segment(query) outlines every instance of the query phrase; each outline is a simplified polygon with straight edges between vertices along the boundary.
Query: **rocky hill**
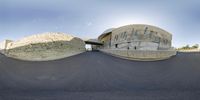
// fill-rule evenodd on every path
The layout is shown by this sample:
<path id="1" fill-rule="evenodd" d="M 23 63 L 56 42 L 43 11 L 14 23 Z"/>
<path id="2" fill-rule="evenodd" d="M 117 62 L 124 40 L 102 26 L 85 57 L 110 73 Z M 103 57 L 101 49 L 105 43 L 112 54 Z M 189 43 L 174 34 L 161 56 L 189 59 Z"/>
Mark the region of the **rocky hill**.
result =
<path id="1" fill-rule="evenodd" d="M 20 40 L 9 43 L 5 51 L 5 56 L 6 54 L 9 58 L 10 57 L 23 60 L 36 61 L 40 61 L 53 60 L 62 58 L 67 57 L 81 53 L 85 51 L 85 45 L 84 41 L 79 38 L 69 35 L 62 33 L 41 33 L 43 34 L 39 34 L 30 36 L 20 39 Z"/>

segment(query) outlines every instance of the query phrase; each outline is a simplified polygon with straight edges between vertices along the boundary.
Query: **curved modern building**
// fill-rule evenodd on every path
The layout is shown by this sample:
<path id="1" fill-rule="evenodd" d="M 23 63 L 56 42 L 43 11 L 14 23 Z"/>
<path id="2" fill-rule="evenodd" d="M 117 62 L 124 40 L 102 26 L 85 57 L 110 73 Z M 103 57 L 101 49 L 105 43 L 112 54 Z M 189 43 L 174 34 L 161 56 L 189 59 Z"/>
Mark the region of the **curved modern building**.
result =
<path id="1" fill-rule="evenodd" d="M 140 54 L 144 56 L 141 57 L 141 56 L 133 56 L 133 58 L 155 58 L 154 55 L 150 54 L 149 55 L 150 51 L 157 53 L 163 52 L 175 51 L 172 47 L 172 34 L 160 28 L 154 26 L 148 25 L 138 24 L 134 24 L 132 25 L 128 25 L 116 28 L 111 28 L 103 32 L 98 38 L 98 40 L 104 45 L 100 48 L 103 50 L 106 50 L 110 52 L 111 53 L 116 52 L 118 49 L 118 52 L 117 55 L 122 53 L 127 54 L 127 55 L 124 56 L 126 57 L 137 52 L 138 55 Z M 174 54 L 167 54 L 170 56 L 175 55 L 174 52 L 172 53 Z M 130 53 L 132 54 L 128 55 L 128 51 Z M 120 53 L 119 51 L 120 49 L 121 51 Z M 109 51 L 112 50 L 114 51 Z M 157 51 L 159 52 L 154 52 Z M 158 55 L 160 54 L 155 54 Z"/>
<path id="2" fill-rule="evenodd" d="M 104 48 L 121 49 L 125 49 L 144 50 L 166 50 L 171 49 L 172 34 L 160 28 L 153 26 L 148 25 L 134 24 L 136 25 L 131 25 L 123 26 L 118 28 L 114 28 L 106 30 L 102 35 L 100 35 L 98 39 L 104 44 Z"/>

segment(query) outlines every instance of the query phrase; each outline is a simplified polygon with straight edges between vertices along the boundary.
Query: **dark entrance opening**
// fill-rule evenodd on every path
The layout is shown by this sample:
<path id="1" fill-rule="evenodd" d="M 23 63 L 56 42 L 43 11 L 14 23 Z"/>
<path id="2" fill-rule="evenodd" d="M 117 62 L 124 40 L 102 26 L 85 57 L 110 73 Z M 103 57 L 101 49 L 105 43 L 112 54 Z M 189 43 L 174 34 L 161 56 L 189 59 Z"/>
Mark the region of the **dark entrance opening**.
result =
<path id="1" fill-rule="evenodd" d="M 103 47 L 103 44 L 99 42 L 91 41 L 85 41 L 85 44 L 88 45 L 89 45 L 90 49 L 87 51 L 98 51 L 98 50 L 102 45 Z"/>
<path id="2" fill-rule="evenodd" d="M 118 44 L 115 44 L 115 48 L 118 48 Z"/>

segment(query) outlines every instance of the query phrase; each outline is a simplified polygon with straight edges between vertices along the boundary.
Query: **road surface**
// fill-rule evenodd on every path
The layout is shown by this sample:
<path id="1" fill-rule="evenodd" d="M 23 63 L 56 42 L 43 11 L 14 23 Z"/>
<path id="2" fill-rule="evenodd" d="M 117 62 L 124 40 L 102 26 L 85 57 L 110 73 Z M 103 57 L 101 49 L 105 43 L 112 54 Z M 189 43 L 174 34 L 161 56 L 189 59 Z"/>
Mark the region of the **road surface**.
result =
<path id="1" fill-rule="evenodd" d="M 126 60 L 118 58 L 99 52 L 86 52 L 81 54 L 67 58 L 59 60 L 43 62 L 31 62 L 21 61 L 13 59 L 0 55 L 0 100 L 200 100 L 200 53 L 178 53 L 177 56 L 167 60 L 151 62 L 143 62 Z"/>

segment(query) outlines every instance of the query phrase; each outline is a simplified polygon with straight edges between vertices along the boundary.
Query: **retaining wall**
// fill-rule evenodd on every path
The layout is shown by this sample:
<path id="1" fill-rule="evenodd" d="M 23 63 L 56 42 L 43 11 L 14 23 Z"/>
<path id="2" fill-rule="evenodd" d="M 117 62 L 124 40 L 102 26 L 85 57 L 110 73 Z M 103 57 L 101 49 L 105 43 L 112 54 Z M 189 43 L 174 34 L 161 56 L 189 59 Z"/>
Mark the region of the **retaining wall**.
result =
<path id="1" fill-rule="evenodd" d="M 153 50 L 151 51 L 147 50 L 149 51 L 141 50 L 121 50 L 105 49 L 101 49 L 100 51 L 116 56 L 123 58 L 129 59 L 132 60 L 147 61 L 151 61 L 162 60 L 167 59 L 171 57 L 176 55 L 177 52 L 174 50 L 165 50 L 153 51 Z"/>

